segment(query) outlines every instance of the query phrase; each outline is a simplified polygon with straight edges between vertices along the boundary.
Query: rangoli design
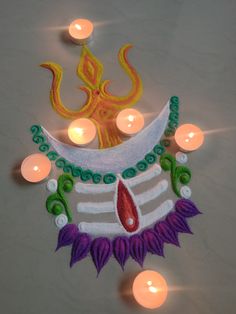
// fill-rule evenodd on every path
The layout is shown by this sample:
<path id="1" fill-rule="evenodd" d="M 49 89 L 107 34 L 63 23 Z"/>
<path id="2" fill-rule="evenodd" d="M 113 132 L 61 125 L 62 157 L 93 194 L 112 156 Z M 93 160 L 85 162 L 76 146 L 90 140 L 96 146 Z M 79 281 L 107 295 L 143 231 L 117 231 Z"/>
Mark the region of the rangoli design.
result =
<path id="1" fill-rule="evenodd" d="M 132 106 L 138 101 L 142 94 L 142 82 L 138 74 L 132 65 L 128 61 L 127 56 L 128 52 L 132 45 L 128 44 L 121 48 L 118 55 L 120 63 L 124 70 L 126 71 L 132 82 L 132 88 L 128 95 L 121 97 L 115 96 L 110 93 L 108 89 L 110 82 L 109 80 L 101 81 L 103 72 L 103 65 L 91 52 L 86 46 L 83 47 L 79 65 L 77 69 L 77 74 L 86 85 L 81 87 L 81 90 L 85 92 L 87 96 L 87 102 L 79 111 L 73 111 L 65 107 L 60 96 L 60 87 L 62 79 L 62 75 L 63 71 L 61 66 L 52 62 L 43 63 L 41 66 L 51 70 L 53 74 L 53 79 L 50 93 L 50 97 L 53 108 L 62 116 L 69 119 L 74 119 L 83 117 L 90 118 L 97 126 L 100 148 L 105 148 L 114 146 L 120 144 L 122 141 L 115 123 L 115 118 L 120 110 Z"/>
<path id="2" fill-rule="evenodd" d="M 90 254 L 97 270 L 98 274 L 113 255 L 123 270 L 129 256 L 142 267 L 147 253 L 155 254 L 164 257 L 164 243 L 179 246 L 178 233 L 192 233 L 187 220 L 201 213 L 191 199 L 191 190 L 188 185 L 191 179 L 191 170 L 184 165 L 187 161 L 187 155 L 179 152 L 174 157 L 168 150 L 179 121 L 179 100 L 177 96 L 172 96 L 156 119 L 139 133 L 125 142 L 122 141 L 114 121 L 119 111 L 124 108 L 134 105 L 139 99 L 142 93 L 142 81 L 134 68 L 128 61 L 127 54 L 132 45 L 126 45 L 121 48 L 118 56 L 120 63 L 132 81 L 132 88 L 128 95 L 121 97 L 112 95 L 108 90 L 109 80 L 102 81 L 103 65 L 91 52 L 87 47 L 83 46 L 81 56 L 77 71 L 78 75 L 85 84 L 81 88 L 87 95 L 87 102 L 80 110 L 74 111 L 64 106 L 60 97 L 60 86 L 62 78 L 62 69 L 60 65 L 52 62 L 43 63 L 42 66 L 52 71 L 53 75 L 50 97 L 53 108 L 62 116 L 69 119 L 84 117 L 91 119 L 97 126 L 99 141 L 99 149 L 90 149 L 77 147 L 61 142 L 50 134 L 44 127 L 37 125 L 31 126 L 32 138 L 39 148 L 62 172 L 58 179 L 52 179 L 47 182 L 47 188 L 51 194 L 47 197 L 46 204 L 47 211 L 55 217 L 55 222 L 59 229 L 58 241 L 56 250 L 66 246 L 71 246 L 71 254 L 70 267 Z M 81 212 L 95 217 L 93 222 L 79 221 L 77 225 L 69 200 L 69 196 L 72 192 L 80 194 L 93 195 L 104 194 L 105 202 L 78 202 L 76 207 L 78 218 Z M 155 181 L 153 187 L 139 194 L 134 192 L 135 187 L 151 180 Z M 105 222 L 96 221 L 97 215 L 112 213 L 114 218 L 112 222 Z M 153 200 L 158 204 L 154 210 L 148 213 L 143 212 L 142 206 Z M 173 200 L 165 197 L 166 193 L 171 186 L 174 193 Z M 108 200 L 107 192 L 112 192 L 112 198 Z M 164 171 L 165 178 L 159 178 Z"/>

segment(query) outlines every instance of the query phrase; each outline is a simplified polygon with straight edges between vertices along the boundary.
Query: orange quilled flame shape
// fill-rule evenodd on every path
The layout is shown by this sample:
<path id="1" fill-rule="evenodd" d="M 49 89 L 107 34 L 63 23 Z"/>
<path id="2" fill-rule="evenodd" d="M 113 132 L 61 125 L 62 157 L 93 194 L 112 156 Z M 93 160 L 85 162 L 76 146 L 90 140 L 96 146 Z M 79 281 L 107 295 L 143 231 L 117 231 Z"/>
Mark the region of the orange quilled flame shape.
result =
<path id="1" fill-rule="evenodd" d="M 86 46 L 82 47 L 82 52 L 79 64 L 77 68 L 77 74 L 81 80 L 86 84 L 79 88 L 87 94 L 86 103 L 77 111 L 71 110 L 64 105 L 60 96 L 60 89 L 63 73 L 62 67 L 58 64 L 51 62 L 46 62 L 40 65 L 52 71 L 53 77 L 50 93 L 50 97 L 53 108 L 62 116 L 68 119 L 89 118 L 95 123 L 98 131 L 99 145 L 100 149 L 116 146 L 122 142 L 119 132 L 116 126 L 115 119 L 119 111 L 132 106 L 138 101 L 142 94 L 142 81 L 134 67 L 129 62 L 127 58 L 128 51 L 133 45 L 127 44 L 121 48 L 118 55 L 119 61 L 122 67 L 126 71 L 132 82 L 132 86 L 130 92 L 124 96 L 115 96 L 110 93 L 108 89 L 110 82 L 109 80 L 102 81 L 103 67 L 102 63 L 96 58 Z"/>

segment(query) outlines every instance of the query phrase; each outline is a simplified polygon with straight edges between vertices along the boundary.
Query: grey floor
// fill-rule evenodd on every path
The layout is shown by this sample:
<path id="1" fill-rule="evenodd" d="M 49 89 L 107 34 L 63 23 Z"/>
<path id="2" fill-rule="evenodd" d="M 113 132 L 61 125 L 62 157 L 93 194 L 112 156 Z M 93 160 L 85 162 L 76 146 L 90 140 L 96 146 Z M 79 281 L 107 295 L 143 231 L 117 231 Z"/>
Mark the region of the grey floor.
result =
<path id="1" fill-rule="evenodd" d="M 0 73 L 1 77 L 0 92 L 1 106 L 0 125 L 1 157 L 0 266 L 0 313 L 5 314 L 37 314 L 114 313 L 125 314 L 150 312 L 135 305 L 129 297 L 130 280 L 139 270 L 138 266 L 130 260 L 123 274 L 116 262 L 112 260 L 97 279 L 94 267 L 88 258 L 70 270 L 68 266 L 69 250 L 65 249 L 55 255 L 54 250 L 57 237 L 57 230 L 45 209 L 45 183 L 34 185 L 24 184 L 17 175 L 17 167 L 24 157 L 38 150 L 31 140 L 28 128 L 35 123 L 42 124 L 50 130 L 64 128 L 69 124 L 52 110 L 48 95 L 51 75 L 38 66 L 42 61 L 51 60 L 60 63 L 65 69 L 62 96 L 65 103 L 74 107 L 82 105 L 83 97 L 77 89 L 80 83 L 75 74 L 75 67 L 78 62 L 81 48 L 65 41 L 63 31 L 70 21 L 77 17 L 86 17 L 95 22 L 95 33 L 90 48 L 105 65 L 104 76 L 113 80 L 113 90 L 127 91 L 128 80 L 120 68 L 116 57 L 118 49 L 124 44 L 130 42 L 134 45 L 130 58 L 142 77 L 144 85 L 144 94 L 136 107 L 145 112 L 158 113 L 170 95 L 178 94 L 181 100 L 181 123 L 188 122 L 195 123 L 205 130 L 215 130 L 208 133 L 203 148 L 190 156 L 190 165 L 193 171 L 192 189 L 194 199 L 205 214 L 190 221 L 194 236 L 181 235 L 181 249 L 167 245 L 165 259 L 149 256 L 146 260 L 145 267 L 161 272 L 165 277 L 171 290 L 165 304 L 154 313 L 210 314 L 236 314 L 236 271 L 235 232 L 236 214 L 235 201 L 236 187 L 235 147 L 236 93 L 235 83 L 236 71 L 236 0 L 144 0 L 67 0 L 10 0 L 0 4 Z"/>

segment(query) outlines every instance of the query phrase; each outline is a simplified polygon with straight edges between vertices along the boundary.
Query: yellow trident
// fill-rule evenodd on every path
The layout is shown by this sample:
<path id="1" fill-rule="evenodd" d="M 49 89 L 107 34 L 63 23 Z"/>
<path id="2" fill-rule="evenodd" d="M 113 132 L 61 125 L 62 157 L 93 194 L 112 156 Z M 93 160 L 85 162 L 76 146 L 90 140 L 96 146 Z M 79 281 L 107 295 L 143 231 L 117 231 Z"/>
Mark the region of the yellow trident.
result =
<path id="1" fill-rule="evenodd" d="M 82 52 L 79 64 L 77 68 L 77 74 L 86 85 L 80 87 L 87 95 L 86 103 L 77 111 L 71 110 L 63 105 L 60 95 L 60 87 L 62 79 L 63 71 L 62 67 L 58 64 L 51 62 L 42 63 L 41 66 L 51 70 L 53 74 L 53 78 L 50 93 L 50 97 L 53 108 L 62 116 L 69 119 L 86 118 L 90 118 L 95 124 L 98 130 L 99 146 L 100 149 L 115 146 L 122 142 L 119 132 L 116 126 L 115 119 L 119 111 L 132 106 L 138 101 L 142 94 L 142 81 L 135 69 L 128 61 L 127 54 L 132 45 L 128 44 L 121 48 L 118 55 L 119 61 L 124 70 L 126 71 L 132 82 L 132 87 L 129 93 L 125 96 L 113 96 L 108 90 L 109 80 L 101 81 L 103 72 L 103 65 L 91 52 L 85 45 L 82 49 Z"/>

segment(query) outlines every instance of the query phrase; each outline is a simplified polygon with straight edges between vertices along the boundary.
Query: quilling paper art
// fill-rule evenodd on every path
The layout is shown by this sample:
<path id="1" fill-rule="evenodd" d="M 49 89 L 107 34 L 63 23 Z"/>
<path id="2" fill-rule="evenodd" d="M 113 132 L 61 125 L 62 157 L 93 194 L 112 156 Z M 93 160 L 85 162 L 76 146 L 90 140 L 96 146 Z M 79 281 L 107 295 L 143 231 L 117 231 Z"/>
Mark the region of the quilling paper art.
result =
<path id="1" fill-rule="evenodd" d="M 77 111 L 70 110 L 63 105 L 60 95 L 60 89 L 63 71 L 61 66 L 53 62 L 46 62 L 40 65 L 52 71 L 53 77 L 50 94 L 51 102 L 54 109 L 62 116 L 68 119 L 86 118 L 90 118 L 97 126 L 100 148 L 105 148 L 114 146 L 120 144 L 122 141 L 115 123 L 115 118 L 120 110 L 132 106 L 138 101 L 142 94 L 142 82 L 138 74 L 132 65 L 128 61 L 127 57 L 128 51 L 133 46 L 129 44 L 124 46 L 120 49 L 118 57 L 121 65 L 131 79 L 132 87 L 127 96 L 115 96 L 110 93 L 108 88 L 110 83 L 109 79 L 102 81 L 103 69 L 103 65 L 90 51 L 85 45 L 83 48 L 79 64 L 77 68 L 77 74 L 85 84 L 79 88 L 87 94 L 87 102 Z"/>
<path id="2" fill-rule="evenodd" d="M 191 190 L 188 185 L 191 180 L 191 170 L 184 165 L 188 159 L 185 153 L 178 152 L 174 157 L 167 151 L 179 122 L 179 100 L 177 96 L 171 97 L 158 116 L 146 127 L 136 135 L 123 143 L 114 121 L 119 111 L 136 103 L 142 94 L 142 82 L 134 67 L 128 62 L 127 53 L 132 45 L 126 45 L 119 51 L 119 60 L 132 82 L 132 88 L 128 95 L 120 97 L 112 95 L 108 90 L 109 81 L 102 81 L 103 66 L 99 60 L 95 58 L 87 47 L 82 47 L 82 53 L 77 73 L 85 84 L 81 88 L 87 95 L 87 103 L 77 111 L 73 111 L 64 106 L 60 97 L 60 86 L 62 78 L 62 67 L 50 61 L 41 65 L 51 70 L 53 75 L 50 97 L 53 108 L 62 116 L 69 119 L 84 117 L 91 119 L 97 126 L 99 141 L 99 149 L 93 149 L 77 147 L 64 143 L 53 137 L 44 127 L 37 125 L 31 127 L 34 142 L 39 145 L 39 150 L 44 153 L 62 172 L 58 179 L 52 178 L 47 183 L 47 189 L 51 194 L 47 197 L 46 204 L 47 211 L 55 217 L 55 223 L 59 229 L 58 241 L 56 250 L 66 246 L 71 246 L 71 254 L 70 267 L 90 255 L 98 272 L 99 273 L 113 255 L 123 270 L 129 256 L 142 267 L 147 254 L 153 254 L 164 257 L 164 244 L 179 245 L 178 233 L 192 233 L 188 223 L 189 219 L 201 213 L 191 199 Z M 78 198 L 77 207 L 73 209 L 68 198 L 71 193 L 76 194 Z M 146 182 L 152 182 L 152 187 L 137 193 L 136 188 Z M 144 205 L 152 201 L 156 202 L 152 211 L 146 212 Z M 90 196 L 103 195 L 104 202 L 91 201 Z M 81 219 L 81 213 L 90 216 L 89 222 Z M 81 194 L 87 195 L 88 201 L 80 201 Z M 113 216 L 113 221 L 105 221 L 108 213 Z M 173 193 L 171 199 L 166 192 L 172 188 Z M 103 222 L 98 217 L 105 217 Z"/>

